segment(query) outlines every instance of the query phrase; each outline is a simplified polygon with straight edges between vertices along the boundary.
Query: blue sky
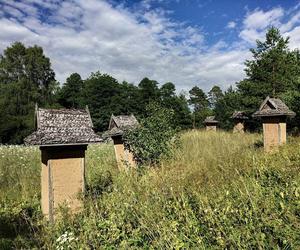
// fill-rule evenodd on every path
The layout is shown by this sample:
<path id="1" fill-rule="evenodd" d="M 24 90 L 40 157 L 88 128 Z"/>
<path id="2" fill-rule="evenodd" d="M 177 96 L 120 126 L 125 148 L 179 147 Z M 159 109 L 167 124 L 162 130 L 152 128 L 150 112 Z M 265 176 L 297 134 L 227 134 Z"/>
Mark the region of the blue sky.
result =
<path id="1" fill-rule="evenodd" d="M 252 0 L 232 1 L 212 0 L 207 1 L 193 0 L 144 0 L 140 1 L 126 0 L 119 1 L 113 0 L 67 0 L 63 1 L 55 0 L 0 0 L 0 53 L 14 41 L 21 41 L 29 46 L 36 44 L 42 46 L 46 54 L 50 58 L 58 80 L 63 83 L 68 75 L 74 72 L 80 73 L 83 78 L 88 77 L 91 72 L 99 70 L 104 73 L 108 73 L 120 80 L 136 83 L 146 76 L 162 83 L 173 81 L 179 91 L 188 91 L 192 86 L 197 85 L 207 91 L 216 84 L 225 89 L 244 77 L 244 61 L 251 58 L 250 48 L 255 46 L 256 39 L 263 39 L 266 31 L 271 25 L 278 27 L 283 35 L 290 37 L 290 45 L 292 49 L 300 47 L 300 1 Z"/>

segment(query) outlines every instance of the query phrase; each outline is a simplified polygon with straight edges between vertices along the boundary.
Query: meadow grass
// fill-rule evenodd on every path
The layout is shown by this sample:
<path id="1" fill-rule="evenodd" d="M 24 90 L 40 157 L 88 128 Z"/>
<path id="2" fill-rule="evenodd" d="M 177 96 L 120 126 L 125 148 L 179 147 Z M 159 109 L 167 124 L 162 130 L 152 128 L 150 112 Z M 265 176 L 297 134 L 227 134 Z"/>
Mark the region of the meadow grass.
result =
<path id="1" fill-rule="evenodd" d="M 300 249 L 300 138 L 293 138 L 277 152 L 265 154 L 257 142 L 263 138 L 257 134 L 233 134 L 225 132 L 209 133 L 202 131 L 190 131 L 180 134 L 180 146 L 174 149 L 173 156 L 167 159 L 162 159 L 160 165 L 149 167 L 145 166 L 137 170 L 119 171 L 115 162 L 113 146 L 108 144 L 89 146 L 87 153 L 87 192 L 84 198 L 84 209 L 80 214 L 70 215 L 66 209 L 61 209 L 61 216 L 55 224 L 49 224 L 42 219 L 39 202 L 40 196 L 40 155 L 38 147 L 0 147 L 0 248 L 91 249 L 136 249 L 140 248 L 151 249 L 225 249 Z"/>

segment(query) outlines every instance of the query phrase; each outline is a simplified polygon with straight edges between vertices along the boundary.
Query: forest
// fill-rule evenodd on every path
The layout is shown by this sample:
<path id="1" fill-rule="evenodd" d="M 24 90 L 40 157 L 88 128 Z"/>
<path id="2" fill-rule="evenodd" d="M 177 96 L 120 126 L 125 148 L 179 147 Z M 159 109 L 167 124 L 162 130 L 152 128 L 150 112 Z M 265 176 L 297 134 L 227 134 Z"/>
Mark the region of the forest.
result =
<path id="1" fill-rule="evenodd" d="M 36 103 L 39 107 L 56 108 L 83 108 L 88 105 L 96 133 L 107 131 L 110 115 L 133 114 L 139 119 L 147 116 L 146 106 L 152 101 L 174 112 L 173 127 L 179 129 L 202 128 L 204 119 L 209 115 L 215 115 L 222 129 L 227 130 L 232 128 L 232 122 L 230 117 L 234 111 L 241 110 L 246 112 L 250 119 L 246 123 L 246 130 L 251 131 L 257 131 L 261 129 L 261 124 L 250 115 L 257 110 L 261 102 L 268 96 L 281 98 L 296 114 L 296 118 L 288 122 L 288 131 L 295 134 L 299 133 L 300 95 L 300 53 L 298 49 L 289 49 L 289 37 L 283 37 L 275 26 L 267 30 L 264 41 L 256 41 L 256 48 L 251 48 L 252 58 L 245 62 L 245 78 L 231 85 L 228 89 L 223 90 L 217 83 L 212 83 L 212 88 L 206 93 L 196 82 L 188 92 L 177 90 L 173 82 L 160 83 L 153 79 L 145 77 L 137 84 L 124 81 L 120 82 L 112 76 L 101 72 L 93 72 L 85 80 L 76 72 L 71 74 L 64 83 L 60 83 L 56 80 L 54 71 L 51 66 L 51 61 L 45 54 L 42 48 L 36 45 L 26 47 L 22 42 L 15 42 L 5 49 L 0 58 L 0 144 L 22 144 L 24 138 L 35 129 L 34 112 Z"/>

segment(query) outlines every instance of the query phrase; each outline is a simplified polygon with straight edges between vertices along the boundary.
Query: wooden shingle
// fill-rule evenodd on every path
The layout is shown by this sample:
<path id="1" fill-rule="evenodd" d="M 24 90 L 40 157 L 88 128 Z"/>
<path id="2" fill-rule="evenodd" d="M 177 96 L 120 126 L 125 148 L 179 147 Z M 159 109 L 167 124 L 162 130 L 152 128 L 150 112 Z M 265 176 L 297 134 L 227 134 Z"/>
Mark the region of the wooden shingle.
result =
<path id="1" fill-rule="evenodd" d="M 268 96 L 263 102 L 260 107 L 258 111 L 257 111 L 251 116 L 256 117 L 264 117 L 281 116 L 285 116 L 294 117 L 295 115 L 295 113 L 289 109 L 285 103 L 281 100 L 277 98 L 271 98 Z"/>
<path id="2" fill-rule="evenodd" d="M 245 113 L 244 111 L 236 111 L 232 114 L 231 118 L 234 119 L 243 120 L 247 120 L 248 118 Z"/>
<path id="3" fill-rule="evenodd" d="M 109 124 L 109 134 L 112 136 L 118 136 L 123 135 L 124 131 L 124 130 L 136 127 L 139 124 L 137 120 L 133 114 L 129 115 L 122 115 L 116 116 L 112 115 Z"/>
<path id="4" fill-rule="evenodd" d="M 215 118 L 215 116 L 210 116 L 206 117 L 206 119 L 204 120 L 204 124 L 215 124 L 219 123 Z"/>
<path id="5" fill-rule="evenodd" d="M 102 141 L 101 137 L 94 133 L 92 121 L 88 109 L 50 109 L 36 108 L 36 117 L 37 131 L 36 131 L 24 139 L 25 145 L 60 145 L 83 144 L 93 143 Z"/>

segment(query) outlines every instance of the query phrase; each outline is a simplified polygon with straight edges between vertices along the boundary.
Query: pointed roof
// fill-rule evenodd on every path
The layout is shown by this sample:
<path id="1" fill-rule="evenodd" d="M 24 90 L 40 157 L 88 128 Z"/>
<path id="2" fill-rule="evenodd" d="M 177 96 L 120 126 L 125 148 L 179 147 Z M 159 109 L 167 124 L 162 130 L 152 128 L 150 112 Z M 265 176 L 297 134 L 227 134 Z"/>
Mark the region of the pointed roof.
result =
<path id="1" fill-rule="evenodd" d="M 139 124 L 136 118 L 133 114 L 129 115 L 124 115 L 114 116 L 112 113 L 109 124 L 110 135 L 113 136 L 121 135 L 123 134 L 125 129 L 132 128 L 136 127 Z"/>
<path id="2" fill-rule="evenodd" d="M 35 118 L 36 122 L 37 130 L 23 140 L 26 145 L 39 145 L 44 146 L 83 144 L 93 143 L 102 141 L 101 137 L 94 133 L 93 126 L 90 114 L 88 108 L 84 109 L 45 109 L 36 107 Z"/>
<path id="3" fill-rule="evenodd" d="M 281 116 L 286 116 L 293 117 L 295 116 L 295 112 L 291 111 L 288 107 L 283 101 L 278 98 L 271 98 L 268 96 L 263 102 L 260 106 L 259 110 L 255 112 L 252 116 L 255 117 L 262 117 Z"/>
<path id="4" fill-rule="evenodd" d="M 244 111 L 236 111 L 232 114 L 231 118 L 234 119 L 245 120 L 249 119 L 246 115 Z"/>
<path id="5" fill-rule="evenodd" d="M 206 119 L 204 121 L 205 124 L 209 123 L 214 124 L 220 123 L 216 120 L 215 121 L 215 116 L 210 116 L 206 117 Z"/>

